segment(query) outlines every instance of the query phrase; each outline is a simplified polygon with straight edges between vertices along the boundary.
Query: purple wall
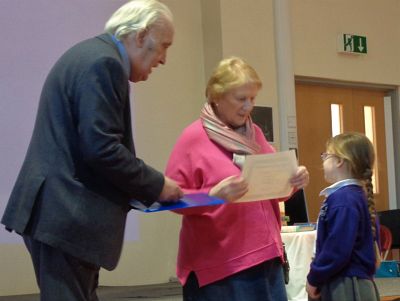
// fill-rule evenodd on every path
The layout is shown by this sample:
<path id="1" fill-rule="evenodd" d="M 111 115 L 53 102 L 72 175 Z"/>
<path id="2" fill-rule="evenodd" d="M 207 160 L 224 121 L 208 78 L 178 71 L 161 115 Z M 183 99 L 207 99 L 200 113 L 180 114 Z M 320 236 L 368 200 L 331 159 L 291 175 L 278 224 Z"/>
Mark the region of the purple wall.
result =
<path id="1" fill-rule="evenodd" d="M 127 1 L 120 0 L 0 0 L 0 34 L 1 38 L 0 47 L 0 136 L 2 140 L 0 147 L 0 217 L 3 212 L 26 151 L 32 131 L 41 88 L 48 72 L 59 56 L 75 43 L 103 32 L 104 24 L 114 10 Z M 134 214 L 129 214 L 126 240 L 138 240 L 138 222 Z M 13 243 L 22 241 L 18 235 L 10 234 L 0 225 L 0 243 Z"/>

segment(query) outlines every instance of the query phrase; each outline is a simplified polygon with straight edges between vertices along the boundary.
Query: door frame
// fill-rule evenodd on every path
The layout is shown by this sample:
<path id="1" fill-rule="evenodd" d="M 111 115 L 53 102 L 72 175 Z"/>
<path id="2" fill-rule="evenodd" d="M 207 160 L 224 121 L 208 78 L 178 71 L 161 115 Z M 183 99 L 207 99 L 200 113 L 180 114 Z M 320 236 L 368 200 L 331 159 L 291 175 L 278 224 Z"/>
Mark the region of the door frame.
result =
<path id="1" fill-rule="evenodd" d="M 310 84 L 327 86 L 342 87 L 362 88 L 383 91 L 385 94 L 384 102 L 385 110 L 385 118 L 387 169 L 388 185 L 389 209 L 400 209 L 400 187 L 400 175 L 400 98 L 400 87 L 392 85 L 375 84 L 325 79 L 305 76 L 295 76 L 295 84 Z"/>

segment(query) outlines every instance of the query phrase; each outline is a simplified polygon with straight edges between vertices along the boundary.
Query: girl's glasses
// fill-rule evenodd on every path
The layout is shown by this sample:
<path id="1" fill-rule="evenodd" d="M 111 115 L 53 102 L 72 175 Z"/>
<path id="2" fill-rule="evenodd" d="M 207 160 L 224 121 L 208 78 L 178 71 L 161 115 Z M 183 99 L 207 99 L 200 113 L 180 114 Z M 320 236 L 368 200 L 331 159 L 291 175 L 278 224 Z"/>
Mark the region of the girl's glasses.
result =
<path id="1" fill-rule="evenodd" d="M 334 154 L 323 152 L 323 154 L 322 152 L 320 156 L 322 160 L 323 161 L 324 161 L 333 156 L 337 156 Z"/>

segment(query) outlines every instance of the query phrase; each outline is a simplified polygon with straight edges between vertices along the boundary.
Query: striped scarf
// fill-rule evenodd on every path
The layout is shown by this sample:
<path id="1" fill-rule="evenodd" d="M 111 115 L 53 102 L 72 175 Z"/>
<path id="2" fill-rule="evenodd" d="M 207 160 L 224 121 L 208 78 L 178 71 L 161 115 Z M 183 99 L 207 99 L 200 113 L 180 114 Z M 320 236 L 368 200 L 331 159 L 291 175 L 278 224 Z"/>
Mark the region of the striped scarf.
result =
<path id="1" fill-rule="evenodd" d="M 250 117 L 247 120 L 245 124 L 245 133 L 241 134 L 237 132 L 233 129 L 228 126 L 224 123 L 216 116 L 212 107 L 209 103 L 205 103 L 200 115 L 201 120 L 204 128 L 210 140 L 211 140 L 225 148 L 225 149 L 234 153 L 243 155 L 248 154 L 257 154 L 260 150 L 260 146 L 256 143 L 255 139 L 255 135 L 252 121 Z"/>

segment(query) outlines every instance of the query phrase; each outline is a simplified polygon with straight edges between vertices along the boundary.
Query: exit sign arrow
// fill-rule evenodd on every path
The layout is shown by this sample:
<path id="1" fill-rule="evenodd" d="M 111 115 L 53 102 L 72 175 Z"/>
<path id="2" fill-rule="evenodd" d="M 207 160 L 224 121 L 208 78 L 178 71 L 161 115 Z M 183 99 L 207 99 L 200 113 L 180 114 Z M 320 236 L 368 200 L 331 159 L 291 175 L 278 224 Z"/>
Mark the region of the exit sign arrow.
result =
<path id="1" fill-rule="evenodd" d="M 357 54 L 367 54 L 367 40 L 366 36 L 363 36 L 351 34 L 340 34 L 338 37 L 338 51 L 341 52 Z"/>

